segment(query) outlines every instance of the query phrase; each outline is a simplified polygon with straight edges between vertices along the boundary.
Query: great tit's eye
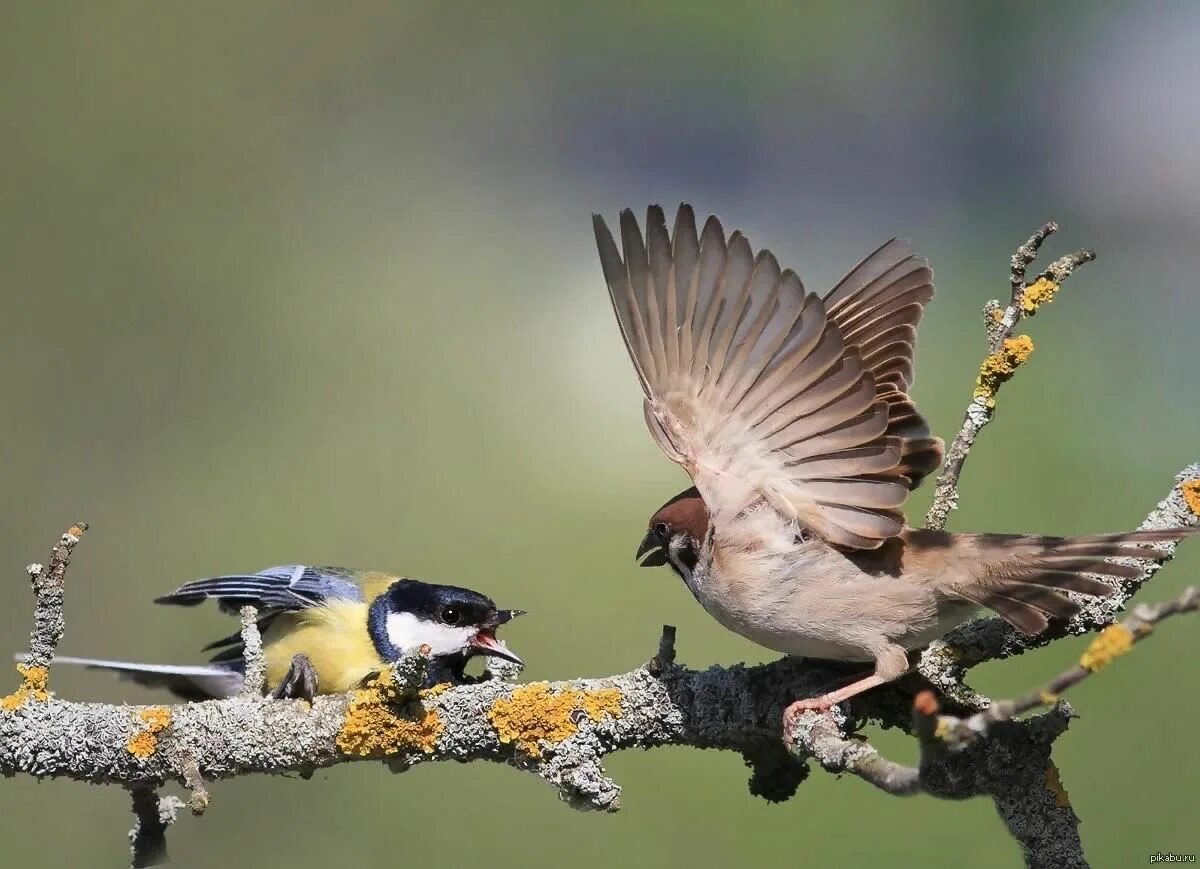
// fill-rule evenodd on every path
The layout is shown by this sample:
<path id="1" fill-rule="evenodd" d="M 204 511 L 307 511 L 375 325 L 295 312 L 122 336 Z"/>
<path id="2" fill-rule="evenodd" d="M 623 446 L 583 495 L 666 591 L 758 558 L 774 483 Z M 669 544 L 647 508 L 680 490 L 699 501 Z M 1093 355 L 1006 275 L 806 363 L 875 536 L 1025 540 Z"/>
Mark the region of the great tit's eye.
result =
<path id="1" fill-rule="evenodd" d="M 442 609 L 441 614 L 441 619 L 445 624 L 454 625 L 458 623 L 461 617 L 459 610 L 452 606 L 447 606 Z"/>
<path id="2" fill-rule="evenodd" d="M 667 524 L 661 522 L 654 525 L 653 531 L 657 537 L 664 539 L 669 535 L 669 528 Z"/>

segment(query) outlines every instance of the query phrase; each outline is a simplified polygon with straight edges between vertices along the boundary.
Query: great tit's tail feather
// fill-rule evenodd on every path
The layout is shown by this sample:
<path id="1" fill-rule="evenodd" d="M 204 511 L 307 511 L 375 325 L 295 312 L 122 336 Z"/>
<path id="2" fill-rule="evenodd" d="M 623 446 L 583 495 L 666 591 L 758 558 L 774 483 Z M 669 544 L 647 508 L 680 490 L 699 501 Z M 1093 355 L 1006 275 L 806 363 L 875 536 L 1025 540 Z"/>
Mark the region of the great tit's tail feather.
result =
<path id="1" fill-rule="evenodd" d="M 236 666 L 240 661 L 207 666 L 164 665 L 62 656 L 54 656 L 55 663 L 73 664 L 114 673 L 119 677 L 149 687 L 165 688 L 185 700 L 194 701 L 225 698 L 236 694 L 242 689 L 243 677 L 240 667 Z"/>

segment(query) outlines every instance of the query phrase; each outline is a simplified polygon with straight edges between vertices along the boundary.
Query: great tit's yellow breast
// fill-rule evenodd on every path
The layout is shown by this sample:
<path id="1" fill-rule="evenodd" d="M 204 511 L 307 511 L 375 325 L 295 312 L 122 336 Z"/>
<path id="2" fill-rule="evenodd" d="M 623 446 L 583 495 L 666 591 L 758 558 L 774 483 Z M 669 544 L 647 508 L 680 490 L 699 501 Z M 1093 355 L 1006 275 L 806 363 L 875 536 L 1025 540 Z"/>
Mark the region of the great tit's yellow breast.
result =
<path id="1" fill-rule="evenodd" d="M 334 600 L 315 607 L 281 614 L 273 621 L 263 637 L 268 689 L 276 688 L 286 675 L 294 655 L 303 654 L 308 657 L 317 673 L 318 693 L 340 693 L 356 687 L 369 674 L 386 666 L 373 645 L 367 630 L 368 606 L 364 603 Z"/>

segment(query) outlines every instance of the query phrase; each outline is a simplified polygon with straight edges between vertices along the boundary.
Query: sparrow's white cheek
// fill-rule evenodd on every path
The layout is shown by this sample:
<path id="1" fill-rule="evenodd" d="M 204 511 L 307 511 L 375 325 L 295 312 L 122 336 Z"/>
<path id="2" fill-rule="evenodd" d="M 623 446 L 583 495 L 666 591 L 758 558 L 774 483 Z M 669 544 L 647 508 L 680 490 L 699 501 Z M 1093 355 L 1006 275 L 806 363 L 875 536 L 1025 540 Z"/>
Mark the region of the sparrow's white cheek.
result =
<path id="1" fill-rule="evenodd" d="M 390 613 L 386 620 L 386 627 L 389 639 L 393 645 L 403 650 L 410 650 L 427 644 L 434 655 L 442 655 L 461 651 L 467 647 L 471 638 L 476 632 L 473 628 L 454 627 L 418 618 L 410 613 Z"/>

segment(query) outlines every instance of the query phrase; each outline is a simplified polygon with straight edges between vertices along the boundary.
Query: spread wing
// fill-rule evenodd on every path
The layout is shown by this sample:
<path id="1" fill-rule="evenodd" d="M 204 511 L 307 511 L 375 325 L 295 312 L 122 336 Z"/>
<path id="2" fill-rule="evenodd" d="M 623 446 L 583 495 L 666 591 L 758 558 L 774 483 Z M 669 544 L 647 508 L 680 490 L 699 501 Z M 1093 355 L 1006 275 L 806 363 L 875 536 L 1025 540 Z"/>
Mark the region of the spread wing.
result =
<path id="1" fill-rule="evenodd" d="M 905 241 L 892 239 L 857 264 L 823 299 L 828 317 L 836 323 L 845 344 L 857 349 L 862 363 L 875 380 L 877 398 L 887 403 L 889 412 L 887 434 L 900 440 L 901 472 L 910 479 L 910 488 L 916 488 L 925 477 L 940 467 L 944 453 L 943 441 L 933 435 L 927 422 L 917 410 L 908 392 L 913 382 L 913 354 L 919 325 L 925 306 L 934 296 L 933 275 L 926 260 L 916 255 Z"/>
<path id="2" fill-rule="evenodd" d="M 344 568 L 297 565 L 270 567 L 255 574 L 238 574 L 196 580 L 186 583 L 174 592 L 156 599 L 157 603 L 194 606 L 210 598 L 216 599 L 223 610 L 235 612 L 242 606 L 251 604 L 265 610 L 297 610 L 319 605 L 329 599 L 364 601 L 362 591 L 356 581 L 358 572 Z"/>
<path id="3" fill-rule="evenodd" d="M 669 234 L 661 207 L 648 209 L 645 240 L 631 211 L 621 212 L 621 251 L 600 216 L 593 218 L 600 256 L 617 319 L 646 396 L 645 415 L 651 433 L 664 452 L 687 470 L 714 516 L 734 515 L 761 498 L 834 544 L 873 550 L 903 528 L 902 507 L 911 481 L 905 474 L 903 437 L 888 433 L 894 401 L 881 394 L 863 349 L 877 356 L 881 378 L 894 391 L 895 381 L 884 378 L 904 365 L 889 365 L 891 341 L 870 342 L 871 328 L 864 328 L 857 343 L 849 343 L 822 298 L 805 290 L 795 273 L 782 269 L 770 251 L 755 253 L 739 231 L 726 238 L 720 223 L 711 216 L 698 236 L 692 208 L 682 204 Z M 846 314 L 856 297 L 847 291 Z M 870 323 L 847 317 L 847 322 L 867 327 Z"/>

